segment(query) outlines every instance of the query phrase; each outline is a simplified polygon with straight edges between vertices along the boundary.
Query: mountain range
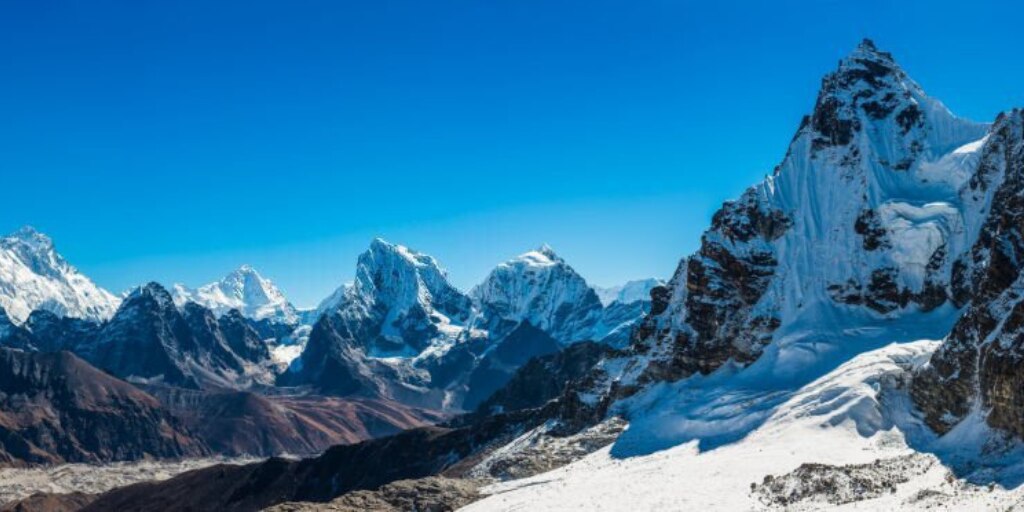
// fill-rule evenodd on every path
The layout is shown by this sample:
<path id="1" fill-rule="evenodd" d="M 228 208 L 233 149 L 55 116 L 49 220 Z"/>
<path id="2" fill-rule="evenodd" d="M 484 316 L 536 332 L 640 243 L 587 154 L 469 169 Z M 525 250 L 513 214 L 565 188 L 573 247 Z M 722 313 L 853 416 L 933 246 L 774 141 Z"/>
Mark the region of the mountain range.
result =
<path id="1" fill-rule="evenodd" d="M 48 351 L 69 350 L 101 369 L 135 384 L 205 390 L 256 390 L 281 386 L 318 394 L 389 400 L 415 407 L 454 411 L 475 407 L 511 377 L 517 368 L 535 356 L 550 354 L 575 342 L 594 340 L 620 345 L 650 304 L 642 295 L 658 282 L 651 280 L 630 284 L 631 290 L 605 306 L 585 280 L 547 246 L 499 265 L 483 283 L 467 294 L 452 285 L 436 258 L 376 238 L 357 260 L 355 282 L 341 286 L 314 311 L 298 311 L 275 285 L 246 264 L 219 281 L 194 289 L 178 284 L 169 290 L 154 282 L 139 287 L 117 300 L 65 263 L 46 236 L 27 228 L 4 239 L 21 259 L 4 274 L 18 275 L 20 280 L 2 283 L 19 309 L 26 295 L 42 306 L 26 315 L 0 317 L 0 344 L 25 350 Z M 33 290 L 33 295 L 20 293 L 19 283 L 46 280 L 53 285 Z M 110 301 L 84 306 L 90 297 L 102 297 Z M 77 306 L 83 315 L 61 315 Z"/>
<path id="2" fill-rule="evenodd" d="M 273 294 L 255 277 L 255 309 L 216 310 L 227 301 L 180 301 L 155 283 L 139 288 L 99 324 L 83 313 L 62 318 L 49 309 L 0 318 L 0 339 L 16 356 L 67 348 L 98 367 L 149 390 L 167 410 L 217 410 L 207 393 L 257 393 L 262 397 L 315 397 L 398 404 L 421 421 L 432 412 L 448 415 L 441 424 L 411 428 L 389 437 L 331 447 L 315 457 L 206 468 L 167 480 L 126 486 L 93 498 L 85 510 L 239 510 L 324 508 L 360 500 L 391 503 L 426 491 L 471 510 L 660 509 L 815 509 L 844 506 L 873 509 L 1005 509 L 1024 499 L 1024 273 L 1024 112 L 1012 109 L 987 124 L 959 118 L 923 90 L 889 54 L 866 39 L 824 77 L 810 114 L 802 119 L 782 160 L 769 176 L 717 210 L 695 253 L 682 258 L 669 282 L 643 281 L 608 290 L 593 288 L 549 247 L 543 246 L 499 265 L 468 293 L 452 286 L 437 259 L 402 246 L 375 239 L 357 261 L 356 278 L 325 300 L 301 336 L 295 335 L 300 313 L 271 337 L 267 320 L 285 320 L 277 312 L 255 315 Z M 303 349 L 285 370 L 273 365 L 272 349 L 288 337 Z M 182 297 L 251 296 L 237 287 L 213 285 Z M 185 430 L 202 425 L 168 416 Z"/>

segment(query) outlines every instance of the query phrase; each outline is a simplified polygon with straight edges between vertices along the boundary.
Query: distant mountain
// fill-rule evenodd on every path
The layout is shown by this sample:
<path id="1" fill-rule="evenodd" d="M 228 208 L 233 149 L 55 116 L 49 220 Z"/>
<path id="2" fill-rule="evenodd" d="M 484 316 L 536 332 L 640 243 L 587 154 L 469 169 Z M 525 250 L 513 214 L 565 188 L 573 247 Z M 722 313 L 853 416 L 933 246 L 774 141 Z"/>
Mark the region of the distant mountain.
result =
<path id="1" fill-rule="evenodd" d="M 206 443 L 214 454 L 230 456 L 250 456 L 309 455 L 316 454 L 333 445 L 353 443 L 440 421 L 442 417 L 429 411 L 408 407 L 395 402 L 367 399 L 349 399 L 308 395 L 263 395 L 248 391 L 222 390 L 192 390 L 159 386 L 143 386 L 144 390 L 156 397 L 187 428 Z"/>
<path id="2" fill-rule="evenodd" d="M 650 311 L 651 305 L 651 292 L 655 287 L 664 286 L 664 282 L 657 279 L 646 279 L 627 282 L 623 285 L 610 288 L 595 288 L 604 305 L 600 322 L 594 329 L 594 334 L 591 339 L 597 340 L 607 345 L 620 348 L 625 347 L 630 343 L 633 331 Z"/>
<path id="3" fill-rule="evenodd" d="M 593 287 L 602 303 L 606 307 L 616 302 L 627 304 L 639 301 L 650 301 L 650 290 L 657 286 L 661 286 L 665 284 L 663 280 L 652 278 L 633 280 L 620 285 L 609 287 Z"/>
<path id="4" fill-rule="evenodd" d="M 530 358 L 550 354 L 575 341 L 594 340 L 622 346 L 650 304 L 648 283 L 631 284 L 617 294 L 636 301 L 615 302 L 605 309 L 593 288 L 547 245 L 499 265 L 469 297 L 451 285 L 436 258 L 378 239 L 358 258 L 355 282 L 340 288 L 320 306 L 322 315 L 309 333 L 307 346 L 278 384 L 310 385 L 324 393 L 346 396 L 382 397 L 413 405 L 447 409 L 474 408 L 498 389 Z"/>
<path id="5" fill-rule="evenodd" d="M 171 458 L 209 454 L 204 444 L 193 436 L 151 396 L 129 384 L 105 374 L 68 352 L 43 354 L 0 348 L 0 465 L 49 464 L 68 462 L 102 462 L 148 458 Z"/>
<path id="6" fill-rule="evenodd" d="M 135 382 L 158 383 L 191 388 L 234 388 L 272 382 L 269 348 L 248 321 L 237 312 L 230 312 L 218 318 L 208 309 L 195 303 L 188 303 L 180 310 L 174 303 L 169 293 L 157 283 L 150 283 L 138 289 L 126 298 L 112 319 L 103 326 L 91 345 L 76 348 L 77 352 L 95 365 L 121 378 Z"/>
<path id="7" fill-rule="evenodd" d="M 39 309 L 47 310 L 58 315 L 96 320 L 105 320 L 112 316 L 120 301 L 117 297 L 99 287 L 69 264 L 57 253 L 50 238 L 28 226 L 0 239 L 0 305 L 15 323 L 23 323 L 33 311 Z"/>
<path id="8" fill-rule="evenodd" d="M 175 303 L 180 307 L 189 302 L 194 302 L 208 308 L 217 316 L 221 316 L 232 310 L 239 310 L 243 316 L 257 320 L 269 319 L 291 324 L 299 322 L 299 313 L 271 281 L 262 277 L 254 268 L 248 265 L 243 265 L 219 281 L 202 286 L 196 289 L 191 289 L 181 284 L 175 284 L 172 288 L 172 295 Z"/>
<path id="9" fill-rule="evenodd" d="M 425 367 L 448 354 L 453 347 L 475 337 L 482 338 L 484 333 L 474 333 L 467 325 L 473 314 L 472 300 L 449 283 L 446 273 L 434 258 L 402 246 L 376 239 L 358 259 L 355 282 L 336 293 L 337 304 L 323 307 L 323 314 L 313 327 L 305 349 L 288 374 L 282 376 L 281 382 L 288 384 L 309 384 L 332 394 L 394 398 L 410 404 L 440 406 L 445 393 Z"/>
<path id="10" fill-rule="evenodd" d="M 571 343 L 606 331 L 614 319 L 632 317 L 637 309 L 612 309 L 638 293 L 596 293 L 547 246 L 500 265 L 466 300 L 441 300 L 425 281 L 439 273 L 417 258 L 367 274 L 375 289 L 402 289 L 402 293 L 346 294 L 339 308 L 317 322 L 300 362 L 321 389 L 419 393 L 447 404 L 481 403 L 477 414 L 460 417 L 444 427 L 416 429 L 382 440 L 335 448 L 314 459 L 204 469 L 160 483 L 133 486 L 110 492 L 92 505 L 98 510 L 180 504 L 200 510 L 255 510 L 287 500 L 325 502 L 349 490 L 373 489 L 400 478 L 524 473 L 486 469 L 507 464 L 547 471 L 616 439 L 610 449 L 540 478 L 502 485 L 473 509 L 732 509 L 848 507 L 866 509 L 1007 508 L 1020 501 L 1021 445 L 1024 430 L 1024 111 L 1002 113 L 992 125 L 961 119 L 931 97 L 885 52 L 866 39 L 823 78 L 812 112 L 802 120 L 780 163 L 769 176 L 717 210 L 695 253 L 682 259 L 668 284 L 650 287 L 650 302 L 628 301 L 649 312 L 638 325 L 623 321 L 627 335 L 620 350 L 605 343 Z M 467 396 L 475 381 L 489 387 L 503 378 L 509 383 L 485 399 Z M 586 438 L 620 414 L 629 426 L 624 432 Z M 561 350 L 523 361 L 530 351 L 549 351 L 556 344 Z"/>
<path id="11" fill-rule="evenodd" d="M 479 305 L 482 321 L 481 328 L 490 332 L 492 337 L 499 338 L 510 332 L 522 322 L 527 321 L 533 326 L 545 332 L 563 345 L 592 338 L 594 329 L 601 321 L 602 305 L 599 297 L 581 276 L 549 247 L 545 245 L 498 265 L 483 282 L 471 291 L 471 296 Z"/>

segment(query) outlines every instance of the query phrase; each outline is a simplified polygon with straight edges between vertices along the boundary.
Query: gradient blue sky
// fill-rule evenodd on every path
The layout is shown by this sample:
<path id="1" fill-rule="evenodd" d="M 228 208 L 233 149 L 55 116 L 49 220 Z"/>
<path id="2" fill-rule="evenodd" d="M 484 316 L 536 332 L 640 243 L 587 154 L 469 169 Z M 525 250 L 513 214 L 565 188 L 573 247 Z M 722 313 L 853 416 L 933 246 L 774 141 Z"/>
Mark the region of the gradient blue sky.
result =
<path id="1" fill-rule="evenodd" d="M 352 275 L 355 258 L 376 235 L 438 256 L 458 286 L 469 288 L 502 260 L 547 241 L 594 284 L 609 285 L 632 278 L 669 275 L 681 257 L 694 250 L 713 210 L 767 173 L 782 156 L 800 118 L 813 104 L 820 78 L 865 35 L 893 53 L 915 79 L 959 115 L 984 120 L 1024 102 L 1022 9 L 1016 4 L 941 2 L 438 1 L 157 2 L 85 0 L 72 2 L 0 1 L 0 233 L 28 223 L 53 236 L 61 253 L 99 283 L 116 292 L 147 280 L 202 284 L 248 262 L 276 281 L 298 305 L 312 305 Z"/>

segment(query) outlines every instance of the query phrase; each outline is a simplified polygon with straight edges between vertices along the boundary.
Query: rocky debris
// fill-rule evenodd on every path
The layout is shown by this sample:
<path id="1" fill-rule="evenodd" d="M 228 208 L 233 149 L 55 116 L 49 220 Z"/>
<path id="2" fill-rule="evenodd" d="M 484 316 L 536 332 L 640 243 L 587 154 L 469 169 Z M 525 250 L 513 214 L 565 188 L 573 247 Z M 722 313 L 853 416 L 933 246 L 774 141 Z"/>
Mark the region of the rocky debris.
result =
<path id="1" fill-rule="evenodd" d="M 873 499 L 886 494 L 896 492 L 897 486 L 927 472 L 936 461 L 932 458 L 918 453 L 901 457 L 876 460 L 871 463 L 839 466 L 813 463 L 805 463 L 792 472 L 781 476 L 767 475 L 761 484 L 751 483 L 751 493 L 763 504 L 772 507 L 785 508 L 800 504 L 839 505 Z"/>
<path id="2" fill-rule="evenodd" d="M 220 465 L 184 474 L 164 482 L 136 484 L 111 491 L 102 495 L 85 510 L 90 511 L 118 510 L 123 511 L 164 510 L 169 511 L 252 511 L 287 502 L 328 502 L 350 491 L 375 489 L 394 481 L 437 476 L 459 477 L 465 475 L 491 452 L 542 424 L 549 423 L 549 435 L 568 436 L 600 421 L 606 413 L 606 404 L 597 407 L 581 402 L 575 393 L 567 393 L 559 399 L 548 402 L 540 408 L 481 417 L 460 426 L 415 428 L 389 437 L 333 447 L 316 457 L 297 461 L 273 458 L 261 463 L 240 466 Z"/>
<path id="3" fill-rule="evenodd" d="M 182 460 L 150 460 L 96 464 L 65 464 L 27 468 L 0 468 L 0 504 L 16 503 L 36 495 L 40 497 L 25 503 L 41 501 L 46 502 L 45 496 L 85 495 L 94 496 L 118 487 L 144 481 L 163 480 L 182 473 L 216 464 L 253 462 L 253 459 L 191 458 Z"/>
<path id="4" fill-rule="evenodd" d="M 396 481 L 371 491 L 356 491 L 345 494 L 327 503 L 286 503 L 268 508 L 267 512 L 404 512 L 410 511 L 425 512 L 448 512 L 456 510 L 479 499 L 478 484 L 470 480 L 439 477 L 429 477 L 420 479 Z"/>
<path id="5" fill-rule="evenodd" d="M 469 476 L 479 479 L 504 481 L 525 478 L 556 469 L 576 461 L 614 442 L 629 424 L 619 417 L 613 417 L 598 424 L 567 436 L 552 435 L 548 425 L 542 426 L 535 429 L 495 451 L 470 471 Z"/>
<path id="6" fill-rule="evenodd" d="M 96 498 L 94 494 L 74 493 L 62 494 L 44 493 L 36 494 L 6 505 L 0 505 L 0 512 L 76 512 Z"/>
<path id="7" fill-rule="evenodd" d="M 131 385 L 106 374 L 67 352 L 42 354 L 0 348 L 0 465 L 55 464 L 65 462 L 98 462 L 147 458 L 170 458 L 207 455 L 208 448 L 165 410 L 156 399 Z"/>

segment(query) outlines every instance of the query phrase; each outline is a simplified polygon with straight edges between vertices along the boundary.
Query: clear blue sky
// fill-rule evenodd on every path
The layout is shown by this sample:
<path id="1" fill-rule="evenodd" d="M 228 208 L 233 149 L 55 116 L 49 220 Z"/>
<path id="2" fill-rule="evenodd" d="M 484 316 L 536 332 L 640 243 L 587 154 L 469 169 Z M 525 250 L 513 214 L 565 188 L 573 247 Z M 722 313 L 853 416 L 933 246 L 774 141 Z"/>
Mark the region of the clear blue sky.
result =
<path id="1" fill-rule="evenodd" d="M 780 160 L 801 116 L 811 110 L 820 78 L 865 35 L 893 54 L 928 91 L 963 116 L 989 121 L 1002 109 L 1024 105 L 1022 10 L 1013 3 L 910 2 L 454 1 L 145 2 L 8 0 L 0 6 L 0 233 L 28 223 L 52 235 L 63 255 L 99 283 L 117 292 L 145 280 L 202 284 L 248 262 L 273 279 L 300 305 L 312 305 L 353 274 L 355 258 L 376 235 L 438 256 L 458 286 L 469 288 L 497 263 L 546 241 L 590 280 L 606 286 L 631 278 L 669 275 L 681 257 L 693 250 L 716 207 L 762 177 Z"/>

